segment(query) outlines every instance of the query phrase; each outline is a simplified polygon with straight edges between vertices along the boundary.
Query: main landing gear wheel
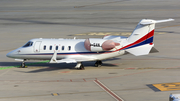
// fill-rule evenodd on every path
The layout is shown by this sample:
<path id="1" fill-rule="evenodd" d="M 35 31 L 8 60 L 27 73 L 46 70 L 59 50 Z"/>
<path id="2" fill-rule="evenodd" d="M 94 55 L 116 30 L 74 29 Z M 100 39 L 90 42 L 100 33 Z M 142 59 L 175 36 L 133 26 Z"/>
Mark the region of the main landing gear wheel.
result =
<path id="1" fill-rule="evenodd" d="M 78 63 L 77 64 L 75 67 L 77 70 L 84 70 L 85 69 L 83 64 L 80 62 Z"/>
<path id="2" fill-rule="evenodd" d="M 102 65 L 102 61 L 98 60 L 97 60 L 95 64 L 95 67 L 101 67 Z"/>
<path id="3" fill-rule="evenodd" d="M 85 69 L 83 64 L 81 64 L 80 68 L 77 69 L 81 70 L 84 70 Z"/>

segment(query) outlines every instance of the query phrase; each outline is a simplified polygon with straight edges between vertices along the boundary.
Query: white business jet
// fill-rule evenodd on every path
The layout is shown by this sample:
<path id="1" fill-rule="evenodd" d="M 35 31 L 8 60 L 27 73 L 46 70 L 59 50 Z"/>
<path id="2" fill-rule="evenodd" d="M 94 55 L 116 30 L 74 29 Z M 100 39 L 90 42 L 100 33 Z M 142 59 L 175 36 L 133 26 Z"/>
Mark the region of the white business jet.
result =
<path id="1" fill-rule="evenodd" d="M 82 63 L 84 61 L 96 61 L 95 66 L 98 66 L 97 67 L 102 65 L 102 60 L 108 59 L 122 55 L 126 53 L 130 53 L 136 56 L 146 55 L 150 53 L 150 52 L 153 48 L 154 44 L 153 45 L 153 40 L 155 25 L 157 23 L 165 22 L 169 21 L 173 21 L 175 19 L 156 20 L 146 19 L 142 19 L 138 24 L 131 35 L 131 36 L 127 37 L 121 36 L 106 36 L 103 38 L 97 38 L 79 39 L 73 38 L 75 39 L 45 39 L 41 38 L 37 39 L 32 39 L 29 41 L 23 46 L 17 49 L 12 51 L 7 54 L 7 57 L 14 58 L 18 60 L 22 61 L 21 67 L 26 67 L 25 62 L 25 61 L 30 60 L 50 60 L 49 64 L 50 63 L 76 63 L 78 64 L 74 67 L 77 69 L 84 69 L 84 67 Z"/>

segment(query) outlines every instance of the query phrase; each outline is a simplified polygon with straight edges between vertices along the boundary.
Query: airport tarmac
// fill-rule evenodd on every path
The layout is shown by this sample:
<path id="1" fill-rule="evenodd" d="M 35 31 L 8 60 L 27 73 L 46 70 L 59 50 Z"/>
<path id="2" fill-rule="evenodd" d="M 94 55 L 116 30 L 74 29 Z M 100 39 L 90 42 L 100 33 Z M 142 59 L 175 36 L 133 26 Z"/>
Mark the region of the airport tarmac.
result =
<path id="1" fill-rule="evenodd" d="M 106 0 L 29 0 L 0 0 L 0 7 L 0 55 L 0 100 L 3 101 L 51 101 L 114 101 L 168 101 L 170 93 L 180 93 L 180 61 L 180 43 L 180 29 L 179 31 L 180 23 L 180 0 L 112 0 L 114 1 Z M 102 67 L 94 67 L 94 62 L 84 62 L 85 70 L 77 70 L 73 68 L 76 64 L 49 64 L 44 61 L 41 62 L 32 60 L 27 62 L 28 68 L 18 68 L 19 62 L 13 60 L 15 59 L 7 58 L 6 54 L 12 50 L 24 45 L 27 41 L 33 38 L 77 38 L 102 37 L 105 35 L 122 35 L 129 36 L 140 20 L 146 18 L 158 20 L 172 18 L 176 21 L 157 24 L 156 25 L 154 41 L 155 46 L 160 52 L 144 56 L 137 57 L 130 54 L 108 60 L 104 60 Z"/>

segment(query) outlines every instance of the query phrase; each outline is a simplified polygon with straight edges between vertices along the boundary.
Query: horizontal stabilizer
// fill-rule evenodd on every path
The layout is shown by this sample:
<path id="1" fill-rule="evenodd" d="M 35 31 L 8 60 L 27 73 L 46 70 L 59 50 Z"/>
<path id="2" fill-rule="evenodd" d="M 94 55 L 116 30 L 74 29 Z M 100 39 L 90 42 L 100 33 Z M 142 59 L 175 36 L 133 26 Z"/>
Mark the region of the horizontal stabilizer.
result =
<path id="1" fill-rule="evenodd" d="M 146 44 L 141 46 L 140 46 L 128 49 L 126 51 L 136 56 L 146 55 L 149 54 L 149 53 L 154 45 Z"/>
<path id="2" fill-rule="evenodd" d="M 174 21 L 174 19 L 170 19 L 160 20 L 156 20 L 146 19 L 148 20 L 143 20 L 139 23 L 142 25 L 146 25 L 158 23 L 166 22 L 170 21 Z"/>
<path id="3" fill-rule="evenodd" d="M 169 18 L 171 19 L 160 20 L 156 20 L 156 23 L 166 22 L 170 21 L 174 21 L 174 19 Z"/>

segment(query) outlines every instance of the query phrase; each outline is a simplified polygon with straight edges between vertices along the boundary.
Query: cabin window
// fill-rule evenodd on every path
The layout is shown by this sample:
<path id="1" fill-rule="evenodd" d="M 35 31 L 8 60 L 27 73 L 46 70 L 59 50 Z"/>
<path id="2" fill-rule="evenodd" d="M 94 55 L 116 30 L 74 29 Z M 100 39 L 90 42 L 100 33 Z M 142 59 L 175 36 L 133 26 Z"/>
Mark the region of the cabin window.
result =
<path id="1" fill-rule="evenodd" d="M 68 46 L 68 50 L 71 50 L 71 46 Z"/>
<path id="2" fill-rule="evenodd" d="M 45 44 L 43 49 L 46 50 L 46 46 Z"/>
<path id="3" fill-rule="evenodd" d="M 52 46 L 51 47 L 50 45 L 49 50 L 52 50 Z"/>
<path id="4" fill-rule="evenodd" d="M 64 46 L 62 46 L 62 50 L 64 50 Z"/>
<path id="5" fill-rule="evenodd" d="M 58 46 L 56 46 L 56 50 L 58 50 Z"/>
<path id="6" fill-rule="evenodd" d="M 28 47 L 33 45 L 33 42 L 30 41 L 26 43 L 23 47 Z"/>

